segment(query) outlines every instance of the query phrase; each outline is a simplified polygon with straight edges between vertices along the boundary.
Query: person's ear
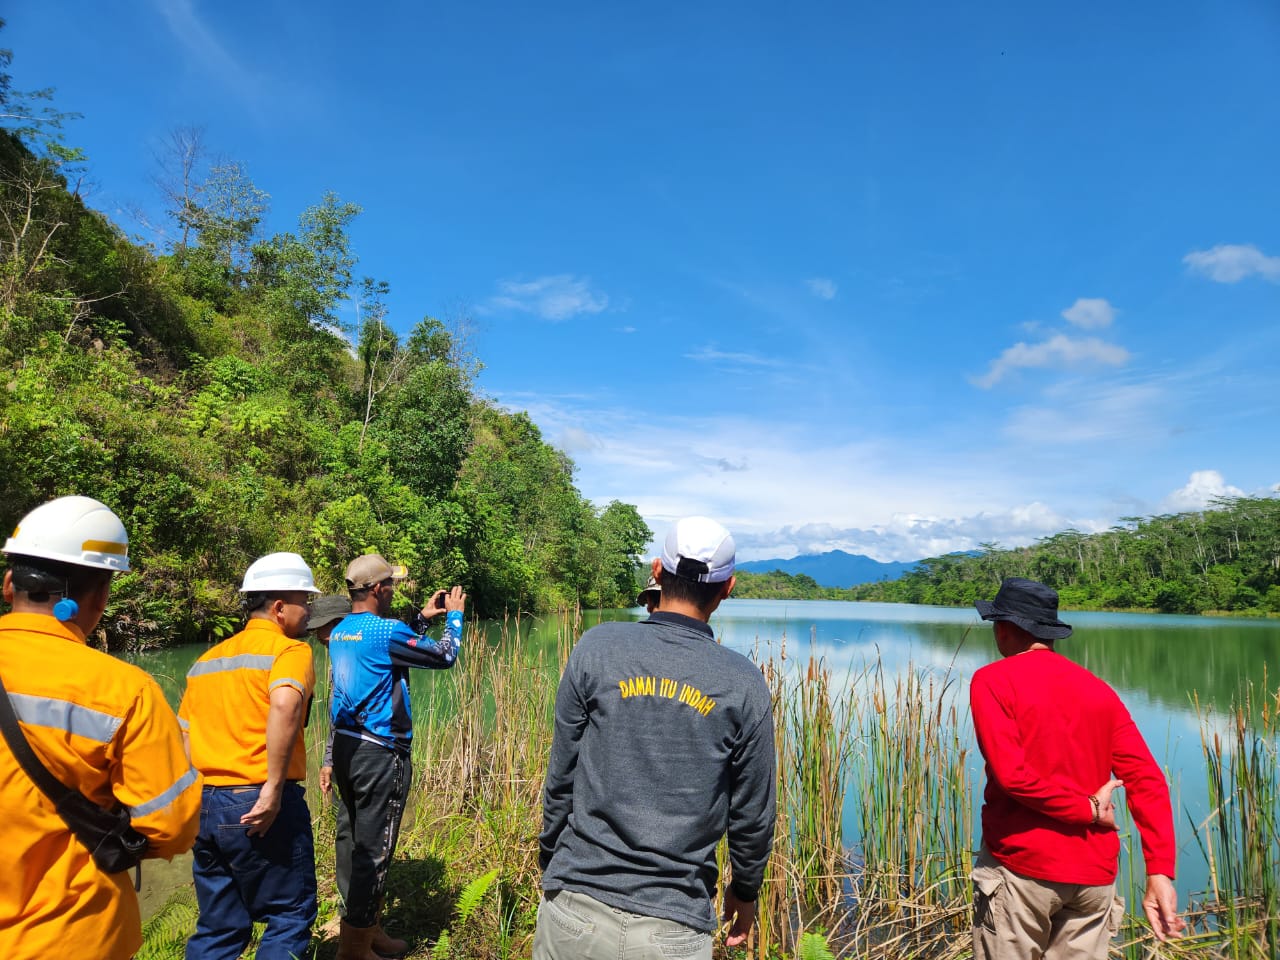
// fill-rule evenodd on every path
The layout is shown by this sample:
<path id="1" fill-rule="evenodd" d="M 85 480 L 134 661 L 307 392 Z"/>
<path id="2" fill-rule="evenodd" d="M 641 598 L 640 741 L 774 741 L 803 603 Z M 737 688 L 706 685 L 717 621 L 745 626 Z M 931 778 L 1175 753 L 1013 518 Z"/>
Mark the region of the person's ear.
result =
<path id="1" fill-rule="evenodd" d="M 728 598 L 736 583 L 736 576 L 731 576 L 725 583 L 724 588 L 721 594 L 721 600 Z"/>
<path id="2" fill-rule="evenodd" d="M 4 572 L 2 593 L 4 602 L 12 606 L 14 599 L 14 590 L 12 582 L 12 571 L 8 569 Z"/>
<path id="3" fill-rule="evenodd" d="M 650 566 L 651 574 L 657 581 L 661 582 L 663 571 L 661 560 L 660 558 L 655 557 L 652 561 Z"/>

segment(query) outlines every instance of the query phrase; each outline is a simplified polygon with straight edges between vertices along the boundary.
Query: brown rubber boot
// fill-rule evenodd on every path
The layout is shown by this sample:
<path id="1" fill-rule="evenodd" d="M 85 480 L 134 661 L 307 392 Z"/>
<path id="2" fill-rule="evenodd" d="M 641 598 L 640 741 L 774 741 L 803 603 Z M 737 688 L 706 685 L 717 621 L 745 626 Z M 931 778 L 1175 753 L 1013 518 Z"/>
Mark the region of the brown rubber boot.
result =
<path id="1" fill-rule="evenodd" d="M 340 928 L 340 936 L 338 950 L 335 956 L 335 960 L 383 960 L 372 949 L 372 942 L 377 926 L 364 928 L 355 927 L 343 921 Z"/>
<path id="2" fill-rule="evenodd" d="M 374 933 L 371 943 L 373 951 L 381 956 L 391 958 L 400 957 L 408 951 L 408 944 L 405 940 L 392 937 L 386 933 L 380 921 L 374 927 Z"/>

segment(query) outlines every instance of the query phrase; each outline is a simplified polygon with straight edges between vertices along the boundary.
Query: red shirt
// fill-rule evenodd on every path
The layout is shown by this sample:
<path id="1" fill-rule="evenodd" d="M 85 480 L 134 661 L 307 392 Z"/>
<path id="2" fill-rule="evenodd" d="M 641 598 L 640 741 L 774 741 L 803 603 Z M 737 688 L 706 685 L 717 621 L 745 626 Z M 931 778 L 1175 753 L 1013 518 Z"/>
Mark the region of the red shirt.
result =
<path id="1" fill-rule="evenodd" d="M 1035 650 L 999 660 L 976 671 L 970 683 L 971 712 L 987 775 L 982 818 L 984 843 L 997 860 L 1017 874 L 1057 882 L 1101 885 L 1115 881 L 1120 838 L 1114 830 L 1090 827 L 1094 809 L 1087 797 L 1113 775 L 1125 782 L 1122 795 L 1140 832 L 1147 872 L 1174 876 L 1176 853 L 1168 785 L 1131 717 L 1112 688 L 1089 671 L 1051 650 Z"/>

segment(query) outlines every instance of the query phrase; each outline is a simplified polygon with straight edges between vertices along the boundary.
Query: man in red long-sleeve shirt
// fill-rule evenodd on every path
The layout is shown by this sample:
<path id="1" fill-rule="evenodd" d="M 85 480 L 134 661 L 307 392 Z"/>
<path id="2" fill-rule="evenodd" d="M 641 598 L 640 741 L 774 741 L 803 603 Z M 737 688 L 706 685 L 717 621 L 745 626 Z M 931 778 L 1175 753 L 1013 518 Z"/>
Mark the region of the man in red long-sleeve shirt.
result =
<path id="1" fill-rule="evenodd" d="M 1142 905 L 1159 941 L 1178 936 L 1185 924 L 1178 914 L 1173 881 L 1176 853 L 1167 781 L 1115 691 L 1087 670 L 1053 651 L 1053 641 L 1069 637 L 1072 628 L 1058 619 L 1058 595 L 1053 589 L 1029 579 L 1006 578 L 994 600 L 975 603 L 983 620 L 991 620 L 1001 659 L 978 670 L 971 680 L 971 710 L 988 777 L 982 810 L 983 846 L 973 873 L 975 913 L 974 960 L 1024 960 L 1028 958 L 1104 958 L 1123 914 L 1123 903 L 1115 895 L 1119 841 L 1111 793 L 1123 784 L 1141 839 L 1148 880 Z"/>

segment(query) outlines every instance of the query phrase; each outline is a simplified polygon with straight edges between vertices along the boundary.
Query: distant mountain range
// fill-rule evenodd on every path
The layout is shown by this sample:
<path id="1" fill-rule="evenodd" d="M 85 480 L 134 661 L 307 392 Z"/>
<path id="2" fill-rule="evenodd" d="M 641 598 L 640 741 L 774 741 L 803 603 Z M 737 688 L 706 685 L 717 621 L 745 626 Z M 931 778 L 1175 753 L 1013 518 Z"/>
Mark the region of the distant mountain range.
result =
<path id="1" fill-rule="evenodd" d="M 896 579 L 916 566 L 918 561 L 908 562 L 880 562 L 864 555 L 857 555 L 838 550 L 812 555 L 802 555 L 787 559 L 769 559 L 737 563 L 737 569 L 757 573 L 768 573 L 778 569 L 790 575 L 805 574 L 812 577 L 820 586 L 846 588 L 863 583 Z"/>

